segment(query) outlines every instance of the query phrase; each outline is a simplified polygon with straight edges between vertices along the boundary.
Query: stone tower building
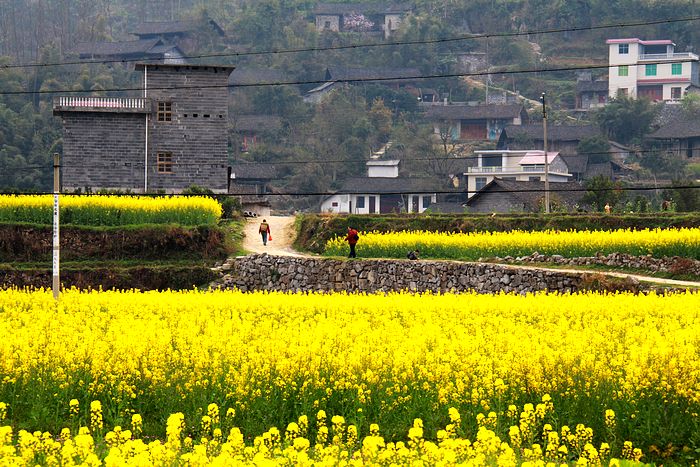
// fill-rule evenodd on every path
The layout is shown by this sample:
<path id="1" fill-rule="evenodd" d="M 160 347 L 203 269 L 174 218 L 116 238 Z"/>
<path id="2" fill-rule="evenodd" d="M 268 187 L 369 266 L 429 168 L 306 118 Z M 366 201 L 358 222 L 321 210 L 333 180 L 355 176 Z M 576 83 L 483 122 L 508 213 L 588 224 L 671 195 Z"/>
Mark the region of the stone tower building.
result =
<path id="1" fill-rule="evenodd" d="M 228 115 L 228 94 L 227 85 L 232 66 L 168 64 L 137 64 L 135 68 L 143 73 L 144 96 L 137 98 L 85 97 L 74 96 L 54 98 L 53 114 L 62 116 L 64 130 L 62 168 L 62 184 L 64 190 L 85 189 L 127 189 L 137 192 L 178 192 L 194 184 L 219 192 L 226 192 L 228 183 L 227 135 Z"/>

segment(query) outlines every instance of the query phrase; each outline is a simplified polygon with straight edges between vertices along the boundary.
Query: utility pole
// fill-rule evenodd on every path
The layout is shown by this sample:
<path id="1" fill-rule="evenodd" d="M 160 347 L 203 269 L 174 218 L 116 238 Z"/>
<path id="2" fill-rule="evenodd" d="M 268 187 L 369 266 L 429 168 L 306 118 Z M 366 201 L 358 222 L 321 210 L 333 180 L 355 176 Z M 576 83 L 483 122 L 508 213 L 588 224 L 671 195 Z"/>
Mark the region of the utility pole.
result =
<path id="1" fill-rule="evenodd" d="M 60 156 L 58 153 L 54 153 L 53 158 L 54 179 L 53 220 L 53 247 L 52 276 L 52 284 L 53 296 L 55 300 L 59 300 L 60 288 L 59 266 L 60 248 L 59 221 L 59 204 L 60 182 Z"/>
<path id="2" fill-rule="evenodd" d="M 547 117 L 546 102 L 545 93 L 543 92 L 541 96 L 542 108 L 544 141 L 543 145 L 544 153 L 544 160 L 545 162 L 544 167 L 545 175 L 544 173 L 545 207 L 545 213 L 550 214 L 550 202 L 549 179 L 549 167 L 547 147 Z"/>

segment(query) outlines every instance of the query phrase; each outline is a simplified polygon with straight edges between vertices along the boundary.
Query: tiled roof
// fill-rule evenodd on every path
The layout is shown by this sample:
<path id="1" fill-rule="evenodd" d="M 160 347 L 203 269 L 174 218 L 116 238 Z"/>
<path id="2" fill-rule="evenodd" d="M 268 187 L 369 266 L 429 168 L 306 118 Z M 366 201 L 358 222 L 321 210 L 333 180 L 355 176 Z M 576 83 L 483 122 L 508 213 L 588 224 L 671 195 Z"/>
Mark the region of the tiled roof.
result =
<path id="1" fill-rule="evenodd" d="M 585 173 L 588 165 L 588 155 L 561 155 L 567 165 L 570 173 L 578 173 L 582 174 Z"/>
<path id="2" fill-rule="evenodd" d="M 506 104 L 504 105 L 495 104 L 472 105 L 436 105 L 429 107 L 426 113 L 426 118 L 437 119 L 452 120 L 461 119 L 465 120 L 484 119 L 511 119 L 519 117 L 523 108 L 521 104 Z"/>
<path id="3" fill-rule="evenodd" d="M 149 35 L 175 34 L 189 32 L 197 30 L 202 23 L 195 20 L 183 20 L 179 21 L 144 22 L 137 25 L 131 33 L 138 36 Z M 210 26 L 221 35 L 225 35 L 220 26 L 213 20 L 207 20 Z"/>
<path id="4" fill-rule="evenodd" d="M 159 39 L 150 39 L 116 42 L 84 42 L 76 44 L 70 52 L 80 55 L 113 56 L 117 55 L 146 54 L 155 47 L 163 44 Z"/>
<path id="5" fill-rule="evenodd" d="M 685 113 L 680 105 L 676 104 L 670 104 L 664 106 L 660 115 L 657 120 L 659 120 L 661 125 L 659 129 L 649 135 L 650 138 L 657 139 L 679 139 L 700 137 L 700 116 L 692 116 Z"/>
<path id="6" fill-rule="evenodd" d="M 404 193 L 408 192 L 415 193 L 430 193 L 446 190 L 446 185 L 435 178 L 421 177 L 402 177 L 394 178 L 372 177 L 358 177 L 347 179 L 343 184 L 338 193 L 351 193 L 355 194 L 372 193 Z"/>
<path id="7" fill-rule="evenodd" d="M 235 173 L 235 177 L 231 181 L 244 179 L 265 180 L 277 179 L 277 171 L 275 166 L 271 164 L 247 163 L 238 163 L 231 166 L 232 178 Z"/>
<path id="8" fill-rule="evenodd" d="M 538 210 L 540 201 L 544 195 L 544 181 L 507 181 L 499 178 L 495 178 L 465 203 L 469 206 L 485 196 L 508 196 L 512 198 L 517 199 L 532 210 Z M 550 199 L 555 198 L 568 205 L 581 204 L 586 192 L 580 184 L 576 182 L 550 182 L 549 186 L 550 190 Z"/>
<path id="9" fill-rule="evenodd" d="M 550 141 L 578 141 L 597 136 L 603 136 L 601 131 L 597 126 L 591 125 L 548 125 L 547 132 L 547 139 Z M 544 136 L 542 124 L 529 124 L 525 125 L 507 125 L 504 130 L 509 139 L 517 138 L 521 137 L 533 140 L 543 140 Z"/>
<path id="10" fill-rule="evenodd" d="M 582 80 L 576 82 L 576 88 L 577 92 L 608 92 L 609 84 L 607 80 L 598 80 L 594 81 Z"/>
<path id="11" fill-rule="evenodd" d="M 319 3 L 313 11 L 314 15 L 343 15 L 352 13 L 365 14 L 399 14 L 408 12 L 412 10 L 413 6 L 409 3 L 377 2 L 366 2 L 364 3 Z"/>

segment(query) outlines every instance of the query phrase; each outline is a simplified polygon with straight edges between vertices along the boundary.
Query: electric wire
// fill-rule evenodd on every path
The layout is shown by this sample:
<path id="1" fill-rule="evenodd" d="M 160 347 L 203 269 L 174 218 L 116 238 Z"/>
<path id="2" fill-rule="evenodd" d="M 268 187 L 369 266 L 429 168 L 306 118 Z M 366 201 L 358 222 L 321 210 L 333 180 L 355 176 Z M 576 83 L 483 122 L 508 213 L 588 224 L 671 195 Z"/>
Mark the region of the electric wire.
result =
<path id="1" fill-rule="evenodd" d="M 186 60 L 193 59 L 271 55 L 295 53 L 328 51 L 410 45 L 422 45 L 444 43 L 460 41 L 500 38 L 517 37 L 567 32 L 591 31 L 615 28 L 624 28 L 695 21 L 700 20 L 700 16 L 686 17 L 624 23 L 616 23 L 594 26 L 568 27 L 511 32 L 473 34 L 442 38 L 353 44 L 319 47 L 308 47 L 285 49 L 275 49 L 264 51 L 234 52 L 190 55 L 181 57 Z M 0 69 L 5 68 L 21 68 L 62 66 L 84 64 L 100 64 L 142 62 L 161 59 L 157 58 L 143 58 L 141 59 L 86 60 L 77 61 L 0 65 Z"/>

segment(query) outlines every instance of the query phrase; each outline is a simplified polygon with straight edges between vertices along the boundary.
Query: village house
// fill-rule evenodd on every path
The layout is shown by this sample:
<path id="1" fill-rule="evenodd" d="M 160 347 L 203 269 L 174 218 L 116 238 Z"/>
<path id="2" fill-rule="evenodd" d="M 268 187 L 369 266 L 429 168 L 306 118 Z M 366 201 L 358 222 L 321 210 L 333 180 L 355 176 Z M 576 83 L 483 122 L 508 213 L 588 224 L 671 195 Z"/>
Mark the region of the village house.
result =
<path id="1" fill-rule="evenodd" d="M 544 212 L 545 186 L 544 181 L 513 181 L 496 177 L 492 180 L 466 202 L 467 211 L 476 213 L 513 212 Z M 553 210 L 578 211 L 587 209 L 584 203 L 585 189 L 578 182 L 559 182 L 550 184 L 550 205 Z"/>
<path id="2" fill-rule="evenodd" d="M 413 11 L 413 6 L 409 3 L 397 3 L 369 2 L 348 4 L 342 3 L 319 3 L 313 11 L 315 25 L 318 32 L 328 31 L 339 32 L 357 32 L 372 35 L 381 35 L 386 39 L 398 30 L 405 17 Z"/>
<path id="3" fill-rule="evenodd" d="M 588 79 L 579 79 L 576 83 L 576 96 L 575 109 L 578 110 L 586 110 L 585 111 L 602 107 L 608 103 L 609 97 L 609 85 L 608 80 L 594 80 L 589 75 Z"/>
<path id="4" fill-rule="evenodd" d="M 184 64 L 185 60 L 183 51 L 175 45 L 165 43 L 160 39 L 154 38 L 152 39 L 146 39 L 130 41 L 112 42 L 82 42 L 75 45 L 68 53 L 70 55 L 75 55 L 79 58 L 85 60 L 138 61 L 147 61 L 151 63 L 180 64 Z"/>
<path id="5" fill-rule="evenodd" d="M 324 199 L 321 204 L 320 211 L 327 213 L 343 213 L 364 214 L 401 212 L 414 213 L 422 213 L 437 201 L 438 192 L 441 191 L 439 181 L 434 178 L 424 177 L 405 177 L 399 175 L 399 168 L 400 160 L 371 160 L 366 163 L 368 170 L 368 177 L 357 177 L 346 180 L 338 192 Z"/>
<path id="6" fill-rule="evenodd" d="M 163 43 L 176 45 L 182 50 L 189 54 L 199 49 L 199 42 L 202 36 L 201 31 L 204 29 L 210 31 L 216 37 L 225 37 L 225 32 L 214 19 L 204 19 L 202 20 L 190 20 L 168 21 L 144 22 L 137 25 L 130 33 L 136 36 L 141 40 L 145 40 L 160 39 Z"/>
<path id="7" fill-rule="evenodd" d="M 478 140 L 483 141 L 498 141 L 502 131 L 507 125 L 520 125 L 527 122 L 528 116 L 522 104 L 481 104 L 477 105 L 461 104 L 435 105 L 429 106 L 424 117 L 433 124 L 435 134 L 447 136 L 454 141 Z"/>
<path id="8" fill-rule="evenodd" d="M 581 141 L 591 138 L 598 137 L 604 138 L 600 128 L 594 125 L 549 125 L 547 129 L 547 151 L 556 151 L 564 155 L 573 155 L 578 154 L 578 146 Z M 543 124 L 511 125 L 506 126 L 501 133 L 497 145 L 497 149 L 533 149 L 544 150 L 544 133 Z"/>
<path id="9" fill-rule="evenodd" d="M 690 113 L 681 106 L 677 104 L 670 104 L 663 107 L 659 119 L 659 128 L 648 136 L 648 139 L 659 143 L 664 150 L 675 155 L 681 159 L 691 162 L 700 161 L 700 115 Z"/>
<path id="10" fill-rule="evenodd" d="M 496 177 L 506 181 L 545 181 L 545 165 L 548 165 L 548 180 L 553 183 L 570 181 L 573 177 L 568 171 L 568 167 L 562 156 L 557 152 L 547 152 L 547 158 L 542 150 L 504 150 L 481 150 L 475 151 L 476 164 L 467 168 L 467 172 L 462 175 L 466 178 L 467 195 L 469 199 L 482 189 Z"/>
<path id="11" fill-rule="evenodd" d="M 676 101 L 682 98 L 687 87 L 692 84 L 699 85 L 699 56 L 690 52 L 676 52 L 674 43 L 670 40 L 642 40 L 635 37 L 625 39 L 610 39 L 605 42 L 609 47 L 609 84 L 608 95 L 612 98 L 619 96 L 645 97 L 655 101 Z"/>
<path id="12" fill-rule="evenodd" d="M 415 96 L 419 102 L 435 102 L 438 97 L 435 90 L 421 86 L 421 71 L 416 68 L 384 67 L 330 67 L 325 70 L 322 84 L 306 92 L 303 101 L 315 104 L 319 103 L 329 92 L 336 88 L 351 85 L 379 85 L 388 87 L 394 90 L 403 90 Z"/>
<path id="13" fill-rule="evenodd" d="M 270 203 L 268 195 L 272 193 L 270 182 L 278 177 L 277 171 L 274 165 L 267 163 L 240 162 L 232 165 L 230 170 L 228 194 L 236 195 L 240 202 L 242 211 L 252 213 L 262 217 L 270 215 Z"/>
<path id="14" fill-rule="evenodd" d="M 139 63 L 135 68 L 143 73 L 144 96 L 127 98 L 107 97 L 62 96 L 54 98 L 53 112 L 63 120 L 62 182 L 64 190 L 86 189 L 117 189 L 138 192 L 178 192 L 194 184 L 220 193 L 228 191 L 228 153 L 227 149 L 228 107 L 227 81 L 233 66 L 152 64 Z"/>

